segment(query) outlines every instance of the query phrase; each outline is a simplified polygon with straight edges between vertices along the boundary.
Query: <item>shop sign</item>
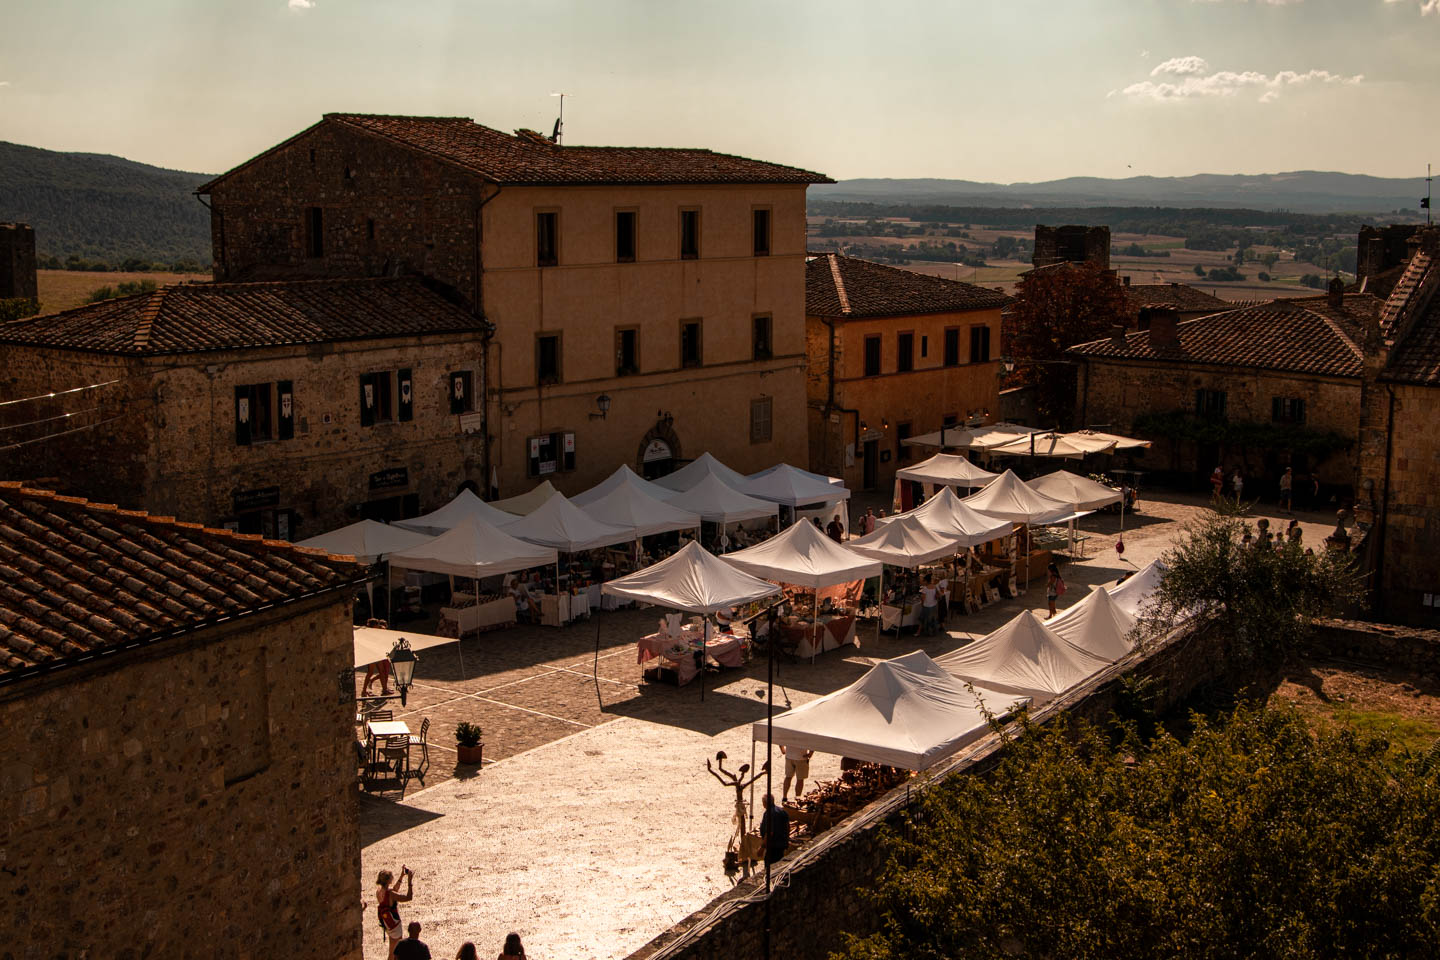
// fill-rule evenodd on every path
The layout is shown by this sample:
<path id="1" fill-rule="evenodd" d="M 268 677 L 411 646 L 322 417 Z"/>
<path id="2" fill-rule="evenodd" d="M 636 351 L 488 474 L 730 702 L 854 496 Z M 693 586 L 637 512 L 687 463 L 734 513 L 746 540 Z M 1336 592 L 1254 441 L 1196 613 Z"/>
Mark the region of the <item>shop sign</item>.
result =
<path id="1" fill-rule="evenodd" d="M 652 439 L 646 447 L 642 456 L 642 462 L 649 463 L 670 459 L 673 455 L 670 447 L 667 442 L 661 439 Z"/>
<path id="2" fill-rule="evenodd" d="M 393 467 L 370 474 L 369 479 L 369 487 L 372 491 L 407 487 L 409 485 L 408 468 L 404 467 Z"/>
<path id="3" fill-rule="evenodd" d="M 236 491 L 232 494 L 233 508 L 236 513 L 248 512 L 254 510 L 279 506 L 280 487 L 276 486 L 270 487 Z"/>

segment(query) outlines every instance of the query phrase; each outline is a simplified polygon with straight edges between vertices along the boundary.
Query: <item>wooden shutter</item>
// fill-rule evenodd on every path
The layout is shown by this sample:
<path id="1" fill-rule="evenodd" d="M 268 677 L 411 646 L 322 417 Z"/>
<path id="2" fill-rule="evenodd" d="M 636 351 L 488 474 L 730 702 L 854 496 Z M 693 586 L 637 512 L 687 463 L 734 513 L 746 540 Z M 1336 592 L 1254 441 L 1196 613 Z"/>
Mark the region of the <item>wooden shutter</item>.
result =
<path id="1" fill-rule="evenodd" d="M 283 440 L 294 438 L 294 419 L 293 386 L 292 381 L 279 381 L 276 385 L 278 412 L 277 420 L 278 426 L 278 439 Z"/>
<path id="2" fill-rule="evenodd" d="M 378 399 L 378 392 L 375 374 L 364 374 L 359 377 L 360 401 L 360 420 L 362 426 L 372 426 L 375 422 L 375 412 Z"/>
<path id="3" fill-rule="evenodd" d="M 465 375 L 460 372 L 453 372 L 449 374 L 450 388 L 450 414 L 463 414 L 466 409 L 466 396 Z"/>
<path id="4" fill-rule="evenodd" d="M 235 435 L 237 445 L 249 445 L 251 441 L 251 424 L 254 413 L 250 386 L 235 386 Z"/>
<path id="5" fill-rule="evenodd" d="M 413 385 L 411 368 L 402 368 L 397 371 L 397 421 L 413 421 Z"/>

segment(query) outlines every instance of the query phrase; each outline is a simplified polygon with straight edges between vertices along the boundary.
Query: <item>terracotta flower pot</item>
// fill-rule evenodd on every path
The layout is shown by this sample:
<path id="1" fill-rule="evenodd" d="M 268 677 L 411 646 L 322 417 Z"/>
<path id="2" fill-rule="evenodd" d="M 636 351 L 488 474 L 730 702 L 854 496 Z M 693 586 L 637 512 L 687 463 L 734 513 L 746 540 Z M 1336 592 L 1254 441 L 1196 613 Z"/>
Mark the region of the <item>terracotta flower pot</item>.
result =
<path id="1" fill-rule="evenodd" d="M 473 746 L 457 745 L 458 762 L 462 764 L 469 764 L 478 765 L 482 764 L 484 743 L 482 742 Z"/>

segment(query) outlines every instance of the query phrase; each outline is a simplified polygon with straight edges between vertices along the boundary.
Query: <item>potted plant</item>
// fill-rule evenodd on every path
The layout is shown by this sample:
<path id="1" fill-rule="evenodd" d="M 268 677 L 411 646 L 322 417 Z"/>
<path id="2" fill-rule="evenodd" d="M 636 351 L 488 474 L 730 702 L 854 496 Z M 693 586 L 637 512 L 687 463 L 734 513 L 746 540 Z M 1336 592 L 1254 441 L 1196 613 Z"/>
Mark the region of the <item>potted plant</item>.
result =
<path id="1" fill-rule="evenodd" d="M 482 728 L 477 724 L 461 721 L 456 727 L 455 732 L 456 746 L 459 763 L 481 765 L 483 756 Z"/>

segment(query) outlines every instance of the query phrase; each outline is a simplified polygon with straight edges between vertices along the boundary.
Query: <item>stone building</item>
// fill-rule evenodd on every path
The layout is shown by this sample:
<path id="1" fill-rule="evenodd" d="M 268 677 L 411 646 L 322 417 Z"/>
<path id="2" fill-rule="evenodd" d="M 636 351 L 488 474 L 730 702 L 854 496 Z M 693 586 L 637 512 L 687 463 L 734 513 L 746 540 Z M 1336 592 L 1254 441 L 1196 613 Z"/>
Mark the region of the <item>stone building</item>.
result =
<path id="1" fill-rule="evenodd" d="M 705 451 L 746 472 L 806 458 L 804 304 L 805 190 L 829 179 L 808 171 L 701 150 L 561 146 L 530 130 L 508 135 L 465 119 L 328 114 L 320 122 L 198 189 L 211 203 L 216 280 L 418 273 L 445 283 L 495 327 L 484 380 L 488 475 L 504 496 L 523 491 L 545 476 L 567 493 L 592 485 L 624 461 L 653 476 Z"/>
<path id="2" fill-rule="evenodd" d="M 52 478 L 62 489 L 136 508 L 286 540 L 313 536 L 362 517 L 389 520 L 417 515 L 450 499 L 464 483 L 484 489 L 483 432 L 476 399 L 485 386 L 482 345 L 489 328 L 449 291 L 416 277 L 275 282 L 186 284 L 8 324 L 0 332 L 0 399 L 32 398 L 52 391 L 76 390 L 58 397 L 3 407 L 6 446 L 0 446 L 0 476 L 23 479 Z"/>
<path id="3" fill-rule="evenodd" d="M 836 254 L 811 257 L 806 272 L 806 321 L 811 470 L 844 479 L 852 489 L 889 488 L 897 470 L 913 456 L 902 440 L 954 424 L 992 421 L 999 410 L 1000 312 L 1010 298 L 995 291 L 966 283 L 929 276 Z"/>
<path id="4" fill-rule="evenodd" d="M 1130 276 L 1123 276 L 1124 291 L 1132 312 L 1138 319 L 1139 329 L 1145 329 L 1148 325 L 1150 312 L 1158 310 L 1173 312 L 1178 323 L 1234 308 L 1233 304 L 1189 285 L 1175 282 L 1144 284 L 1132 283 Z"/>
<path id="5" fill-rule="evenodd" d="M 1357 279 L 1354 289 L 1382 297 L 1388 297 L 1405 270 L 1413 250 L 1412 240 L 1424 229 L 1420 224 L 1393 224 L 1385 227 L 1363 226 L 1359 230 L 1357 248 Z"/>
<path id="6" fill-rule="evenodd" d="M 1038 268 L 1060 263 L 1092 263 L 1104 270 L 1110 270 L 1110 231 L 1108 226 L 1067 225 L 1055 227 L 1036 224 L 1032 266 Z"/>
<path id="7" fill-rule="evenodd" d="M 1370 326 L 1365 342 L 1356 517 L 1369 532 L 1366 555 L 1369 560 L 1376 614 L 1386 620 L 1429 626 L 1440 622 L 1440 577 L 1434 557 L 1440 541 L 1440 229 L 1433 228 L 1412 234 L 1409 257 L 1378 320 Z"/>
<path id="8" fill-rule="evenodd" d="M 34 230 L 29 224 L 15 223 L 0 223 L 0 300 L 13 299 L 38 300 L 37 268 Z"/>
<path id="9" fill-rule="evenodd" d="M 1300 475 L 1319 477 L 1328 494 L 1347 494 L 1354 480 L 1354 427 L 1360 412 L 1361 347 L 1364 326 L 1378 316 L 1382 300 L 1332 289 L 1326 296 L 1275 301 L 1181 322 L 1169 311 L 1151 310 L 1149 328 L 1071 347 L 1067 354 L 1081 364 L 1076 399 L 1081 423 L 1107 424 L 1120 433 L 1135 433 L 1155 442 L 1145 461 L 1152 468 L 1207 476 L 1217 463 L 1248 475 L 1247 496 L 1276 497 L 1279 474 L 1289 465 Z M 1145 428 L 1145 415 L 1169 415 L 1161 431 Z M 1326 436 L 1338 442 L 1326 450 Z"/>
<path id="10" fill-rule="evenodd" d="M 360 960 L 361 942 L 355 881 L 361 859 L 354 785 L 351 595 L 361 571 L 354 563 L 281 544 L 5 483 L 0 483 L 0 720 L 7 735 L 0 775 L 0 866 L 7 875 L 7 957 L 272 956 L 280 943 L 286 953 Z"/>

